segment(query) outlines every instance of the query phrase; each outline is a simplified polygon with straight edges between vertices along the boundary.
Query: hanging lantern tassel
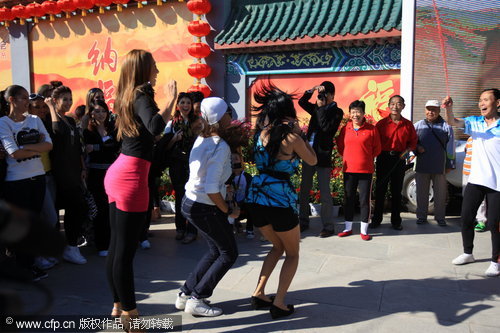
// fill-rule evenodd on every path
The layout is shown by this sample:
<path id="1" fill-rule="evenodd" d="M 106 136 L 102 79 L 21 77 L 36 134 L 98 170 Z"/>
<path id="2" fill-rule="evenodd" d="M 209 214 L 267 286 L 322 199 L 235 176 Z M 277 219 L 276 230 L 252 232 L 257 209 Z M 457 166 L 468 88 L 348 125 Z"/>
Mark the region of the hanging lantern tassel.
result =
<path id="1" fill-rule="evenodd" d="M 86 11 L 87 10 L 83 9 L 81 11 L 81 16 L 84 17 L 87 15 Z"/>
<path id="2" fill-rule="evenodd" d="M 138 9 L 143 8 L 142 2 L 140 1 L 139 0 L 137 4 L 137 8 L 140 8 Z"/>
<path id="3" fill-rule="evenodd" d="M 101 6 L 99 6 L 99 12 L 100 14 L 104 14 L 104 8 Z"/>
<path id="4" fill-rule="evenodd" d="M 39 21 L 37 17 L 34 17 L 34 23 L 39 23 Z"/>
<path id="5" fill-rule="evenodd" d="M 157 6 L 162 6 L 163 2 L 162 0 L 157 0 Z"/>
<path id="6" fill-rule="evenodd" d="M 24 25 L 25 23 L 24 19 L 23 18 L 19 18 L 20 24 L 20 25 Z"/>
<path id="7" fill-rule="evenodd" d="M 121 4 L 117 4 L 117 10 L 118 12 L 122 12 L 122 5 Z"/>

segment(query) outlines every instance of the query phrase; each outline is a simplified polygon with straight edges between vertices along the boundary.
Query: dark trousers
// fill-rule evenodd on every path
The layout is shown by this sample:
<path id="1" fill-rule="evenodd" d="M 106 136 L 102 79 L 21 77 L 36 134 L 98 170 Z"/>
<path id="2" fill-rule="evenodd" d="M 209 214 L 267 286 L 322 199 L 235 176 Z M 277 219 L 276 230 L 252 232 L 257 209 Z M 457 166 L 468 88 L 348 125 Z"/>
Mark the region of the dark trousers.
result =
<path id="1" fill-rule="evenodd" d="M 370 215 L 370 200 L 371 196 L 372 174 L 368 173 L 344 173 L 344 190 L 345 194 L 344 205 L 344 210 L 345 220 L 352 222 L 354 218 L 356 193 L 359 188 L 359 197 L 361 218 L 361 222 L 368 222 Z"/>
<path id="2" fill-rule="evenodd" d="M 486 198 L 487 204 L 487 210 L 486 214 L 487 218 L 487 222 L 491 233 L 492 251 L 492 261 L 497 263 L 500 252 L 500 235 L 499 231 L 500 211 L 500 192 L 484 186 L 468 183 L 465 189 L 463 197 L 461 216 L 462 224 L 462 236 L 464 251 L 463 253 L 472 254 L 474 245 L 473 244 L 475 232 L 474 231 L 474 225 L 476 213 L 484 198 Z"/>
<path id="3" fill-rule="evenodd" d="M 104 178 L 107 170 L 95 169 L 91 168 L 88 175 L 87 184 L 89 190 L 93 196 L 98 210 L 97 215 L 93 222 L 95 242 L 96 247 L 98 251 L 107 250 L 110 242 L 110 230 L 108 197 L 105 191 L 104 184 Z"/>
<path id="4" fill-rule="evenodd" d="M 22 209 L 29 211 L 34 214 L 39 215 L 41 211 L 45 194 L 45 175 L 14 181 L 5 181 L 3 184 L 3 189 L 5 201 Z M 26 268 L 30 268 L 34 262 L 34 257 L 31 255 L 16 251 L 16 257 L 19 265 Z"/>
<path id="5" fill-rule="evenodd" d="M 159 207 L 159 196 L 158 189 L 160 181 L 159 177 L 152 174 L 150 168 L 150 173 L 148 179 L 149 197 L 148 210 L 143 225 L 140 236 L 139 241 L 142 242 L 148 239 L 148 234 L 151 223 L 152 215 L 152 211 L 154 207 Z"/>
<path id="6" fill-rule="evenodd" d="M 188 234 L 192 234 L 197 235 L 197 228 L 192 225 L 182 214 L 182 200 L 185 194 L 185 186 L 189 178 L 189 165 L 182 163 L 172 163 L 169 169 L 169 173 L 171 180 L 175 193 L 175 218 L 176 230 L 184 232 Z"/>
<path id="7" fill-rule="evenodd" d="M 62 187 L 57 183 L 56 205 L 58 209 L 65 209 L 64 222 L 64 228 L 67 242 L 69 246 L 77 246 L 77 242 L 82 233 L 82 227 L 86 209 L 86 204 L 84 199 L 82 190 L 80 186 L 68 187 Z"/>
<path id="8" fill-rule="evenodd" d="M 181 289 L 186 295 L 191 295 L 197 298 L 207 298 L 211 296 L 215 287 L 218 283 L 232 266 L 238 257 L 238 251 L 232 228 L 227 219 L 227 215 L 220 211 L 217 207 L 200 203 L 184 198 L 182 206 L 182 212 L 191 223 L 196 226 L 207 242 L 209 250 L 200 260 L 194 270 L 189 275 L 185 283 Z"/>
<path id="9" fill-rule="evenodd" d="M 405 161 L 400 159 L 398 155 L 393 156 L 384 151 L 376 158 L 376 178 L 375 201 L 375 207 L 372 222 L 374 225 L 378 225 L 382 222 L 385 197 L 389 183 L 390 181 L 391 201 L 391 221 L 392 225 L 397 226 L 401 225 L 400 211 L 401 212 L 402 189 L 405 170 Z"/>
<path id="10" fill-rule="evenodd" d="M 108 256 L 106 264 L 108 282 L 112 291 L 114 302 L 121 302 L 122 310 L 129 311 L 136 308 L 135 289 L 134 282 L 133 261 L 139 239 L 140 231 L 143 226 L 146 212 L 127 212 L 117 209 L 115 203 L 111 203 L 109 209 L 110 217 L 111 237 Z"/>

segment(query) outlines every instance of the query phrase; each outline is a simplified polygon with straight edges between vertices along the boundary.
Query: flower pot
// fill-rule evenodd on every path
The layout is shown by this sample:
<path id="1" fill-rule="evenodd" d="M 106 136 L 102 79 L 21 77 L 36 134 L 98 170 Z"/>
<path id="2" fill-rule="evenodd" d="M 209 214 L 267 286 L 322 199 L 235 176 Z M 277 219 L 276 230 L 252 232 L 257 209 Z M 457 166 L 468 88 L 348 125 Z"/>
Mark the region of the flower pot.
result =
<path id="1" fill-rule="evenodd" d="M 165 212 L 170 213 L 175 213 L 175 202 L 173 201 L 162 200 L 160 204 L 160 209 Z"/>
<path id="2" fill-rule="evenodd" d="M 320 216 L 321 208 L 321 204 L 316 204 L 310 203 L 311 212 L 311 216 Z"/>

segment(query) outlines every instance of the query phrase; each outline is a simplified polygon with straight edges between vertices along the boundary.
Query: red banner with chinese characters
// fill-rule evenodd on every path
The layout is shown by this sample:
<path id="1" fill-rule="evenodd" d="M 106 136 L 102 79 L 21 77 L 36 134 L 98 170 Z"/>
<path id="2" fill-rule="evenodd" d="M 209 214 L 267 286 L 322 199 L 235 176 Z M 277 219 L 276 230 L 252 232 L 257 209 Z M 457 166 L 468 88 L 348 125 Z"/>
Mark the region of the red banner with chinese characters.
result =
<path id="1" fill-rule="evenodd" d="M 373 117 L 374 121 L 377 121 L 389 114 L 388 105 L 389 97 L 395 94 L 399 94 L 400 88 L 400 76 L 399 71 L 371 71 L 369 72 L 353 72 L 331 73 L 305 74 L 285 74 L 266 76 L 259 76 L 249 90 L 251 96 L 250 100 L 254 103 L 253 97 L 253 93 L 257 87 L 264 83 L 270 82 L 282 90 L 290 94 L 296 94 L 297 99 L 294 102 L 298 117 L 301 122 L 307 124 L 309 120 L 309 114 L 302 109 L 298 104 L 298 100 L 306 90 L 320 84 L 324 81 L 331 81 L 336 86 L 335 100 L 347 116 L 348 108 L 351 102 L 355 100 L 363 100 L 366 104 L 366 117 Z M 311 103 L 316 103 L 316 92 L 310 100 Z"/>
<path id="2" fill-rule="evenodd" d="M 143 49 L 152 52 L 160 72 L 157 79 L 156 92 L 156 99 L 160 107 L 164 106 L 164 86 L 169 79 L 177 79 L 179 91 L 185 91 L 192 84 L 192 79 L 187 74 L 185 69 L 192 63 L 192 57 L 186 52 L 193 39 L 187 32 L 187 25 L 192 16 L 183 2 L 173 2 L 163 6 L 146 6 L 141 9 L 125 10 L 121 12 L 107 11 L 103 14 L 92 13 L 84 17 L 75 16 L 67 20 L 45 21 L 35 25 L 31 33 L 34 89 L 53 80 L 59 80 L 73 90 L 73 109 L 84 103 L 88 89 L 99 87 L 104 91 L 106 101 L 111 108 L 113 107 L 122 59 L 131 49 Z"/>

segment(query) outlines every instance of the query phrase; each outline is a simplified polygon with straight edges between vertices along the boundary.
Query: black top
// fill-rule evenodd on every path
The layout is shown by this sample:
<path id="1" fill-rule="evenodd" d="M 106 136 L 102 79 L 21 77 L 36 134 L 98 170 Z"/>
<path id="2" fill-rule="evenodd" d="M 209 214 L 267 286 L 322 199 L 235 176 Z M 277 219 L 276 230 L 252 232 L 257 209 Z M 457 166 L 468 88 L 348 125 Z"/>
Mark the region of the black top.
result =
<path id="1" fill-rule="evenodd" d="M 166 125 L 161 115 L 158 113 L 159 109 L 153 98 L 154 96 L 154 92 L 151 86 L 147 83 L 143 88 L 138 90 L 136 94 L 136 98 L 134 102 L 134 112 L 136 120 L 139 125 L 139 136 L 135 137 L 130 137 L 124 136 L 122 143 L 122 154 L 143 159 L 151 162 L 153 157 L 153 153 L 154 137 L 162 133 Z"/>
<path id="2" fill-rule="evenodd" d="M 317 156 L 317 167 L 332 167 L 332 160 L 333 140 L 344 115 L 343 110 L 338 107 L 336 102 L 333 102 L 325 106 L 319 107 L 315 104 L 310 103 L 309 100 L 313 93 L 310 91 L 306 91 L 299 101 L 299 105 L 307 112 L 311 115 L 307 133 L 307 139 L 309 140 L 314 132 L 316 133 L 313 144 L 313 148 Z"/>
<path id="3" fill-rule="evenodd" d="M 52 121 L 52 136 L 53 148 L 50 153 L 52 169 L 56 184 L 57 187 L 62 189 L 67 188 L 72 188 L 80 186 L 81 180 L 81 162 L 82 150 L 80 133 L 76 126 L 75 119 L 64 115 L 64 119 L 69 123 L 69 125 L 59 117 L 57 122 Z"/>
<path id="4" fill-rule="evenodd" d="M 114 132 L 109 133 L 106 137 L 102 137 L 97 130 L 92 130 L 84 129 L 83 134 L 85 145 L 89 144 L 93 145 L 93 151 L 88 154 L 88 159 L 89 167 L 92 168 L 94 164 L 110 165 L 114 162 L 117 157 L 119 150 L 120 146 L 116 139 L 116 133 Z"/>

